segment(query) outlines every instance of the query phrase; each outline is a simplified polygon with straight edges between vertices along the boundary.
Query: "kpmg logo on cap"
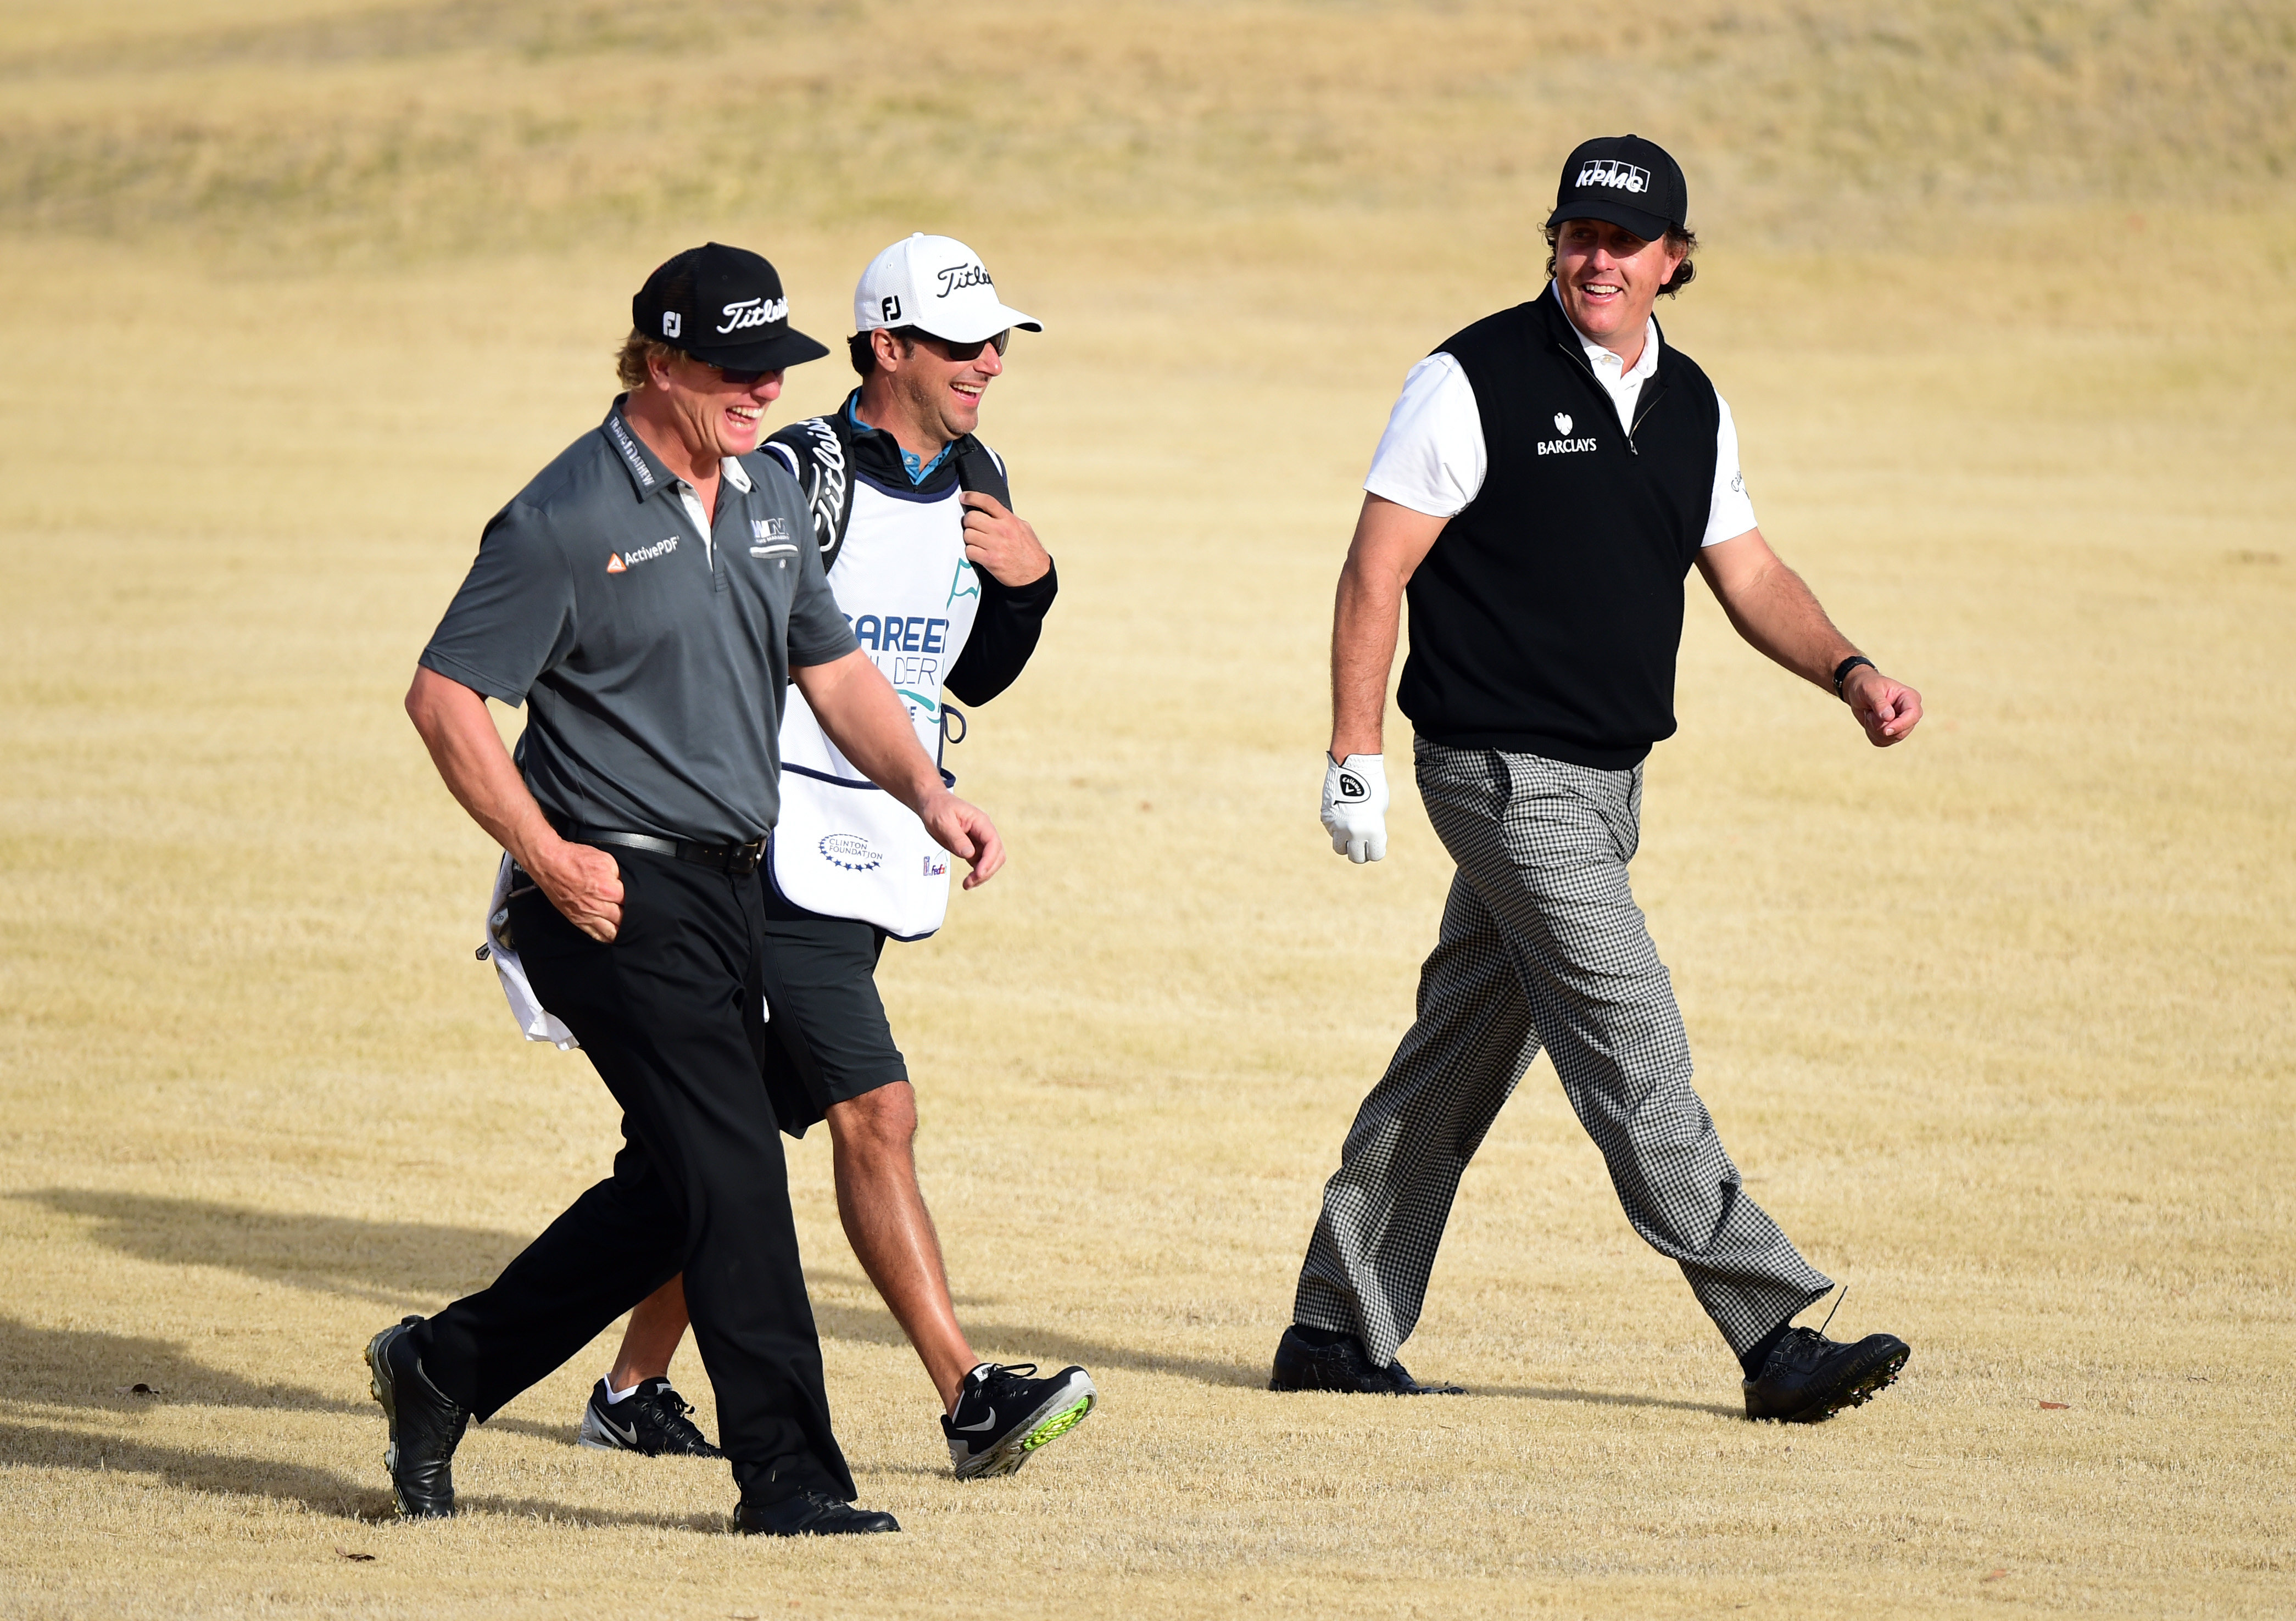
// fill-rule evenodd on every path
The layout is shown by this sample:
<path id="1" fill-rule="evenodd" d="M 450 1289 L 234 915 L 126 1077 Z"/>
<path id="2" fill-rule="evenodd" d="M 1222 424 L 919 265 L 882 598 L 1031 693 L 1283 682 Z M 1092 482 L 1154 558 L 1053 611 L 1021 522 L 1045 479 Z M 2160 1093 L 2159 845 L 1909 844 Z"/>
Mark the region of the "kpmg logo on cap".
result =
<path id="1" fill-rule="evenodd" d="M 1574 182 L 1575 190 L 1596 186 L 1637 193 L 1648 192 L 1652 176 L 1647 169 L 1615 160 L 1596 160 L 1583 165 Z"/>
<path id="2" fill-rule="evenodd" d="M 982 265 L 975 264 L 948 266 L 935 273 L 940 285 L 938 297 L 946 298 L 956 291 L 977 286 L 993 288 L 992 279 Z"/>
<path id="3" fill-rule="evenodd" d="M 785 298 L 777 298 L 768 300 L 760 296 L 725 305 L 721 312 L 726 320 L 715 330 L 720 335 L 754 327 L 770 324 L 785 320 L 788 315 L 788 304 Z"/>

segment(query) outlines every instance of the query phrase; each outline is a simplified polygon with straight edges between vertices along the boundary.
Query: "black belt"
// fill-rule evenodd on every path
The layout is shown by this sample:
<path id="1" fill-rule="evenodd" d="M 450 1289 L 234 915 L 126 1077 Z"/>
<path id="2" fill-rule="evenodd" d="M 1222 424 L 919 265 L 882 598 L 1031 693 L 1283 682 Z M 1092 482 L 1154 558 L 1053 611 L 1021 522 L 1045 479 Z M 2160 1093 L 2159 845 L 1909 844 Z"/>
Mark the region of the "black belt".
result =
<path id="1" fill-rule="evenodd" d="M 752 874 L 759 865 L 767 847 L 766 839 L 734 844 L 678 840 L 642 834 L 576 825 L 563 831 L 562 836 L 574 842 L 619 846 L 641 850 L 742 876 Z"/>

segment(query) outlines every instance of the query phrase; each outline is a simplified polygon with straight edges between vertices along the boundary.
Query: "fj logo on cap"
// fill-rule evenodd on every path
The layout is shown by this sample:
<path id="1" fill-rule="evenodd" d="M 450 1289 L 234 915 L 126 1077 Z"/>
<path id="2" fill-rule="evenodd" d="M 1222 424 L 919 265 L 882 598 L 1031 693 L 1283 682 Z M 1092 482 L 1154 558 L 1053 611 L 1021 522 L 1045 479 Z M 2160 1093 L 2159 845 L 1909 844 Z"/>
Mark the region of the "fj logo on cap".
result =
<path id="1" fill-rule="evenodd" d="M 753 327 L 770 324 L 785 320 L 789 315 L 786 298 L 766 299 L 761 296 L 727 304 L 721 308 L 726 322 L 715 329 L 721 335 Z"/>
<path id="2" fill-rule="evenodd" d="M 675 339 L 680 337 L 682 331 L 682 315 L 676 311 L 664 311 L 661 315 L 661 325 L 662 334 L 665 338 Z"/>
<path id="3" fill-rule="evenodd" d="M 898 296 L 889 295 L 881 299 L 881 318 L 888 323 L 898 323 L 901 317 L 901 301 Z"/>
<path id="4" fill-rule="evenodd" d="M 1615 160 L 1600 160 L 1588 162 L 1581 168 L 1574 183 L 1576 188 L 1597 186 L 1641 193 L 1649 192 L 1652 176 L 1647 169 Z"/>

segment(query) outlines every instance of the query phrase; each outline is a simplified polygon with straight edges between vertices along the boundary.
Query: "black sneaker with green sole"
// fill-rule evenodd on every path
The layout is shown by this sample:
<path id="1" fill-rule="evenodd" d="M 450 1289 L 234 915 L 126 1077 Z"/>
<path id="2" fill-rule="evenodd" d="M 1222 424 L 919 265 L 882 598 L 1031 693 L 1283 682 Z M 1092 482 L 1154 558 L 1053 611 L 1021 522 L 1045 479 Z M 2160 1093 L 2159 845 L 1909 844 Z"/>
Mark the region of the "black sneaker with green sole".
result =
<path id="1" fill-rule="evenodd" d="M 1098 1394 L 1089 1376 L 1080 1366 L 1069 1366 L 1050 1379 L 1037 1378 L 1036 1364 L 1002 1365 L 984 1363 L 972 1369 L 964 1382 L 955 1411 L 941 1420 L 957 1479 L 972 1479 L 1007 1475 L 1020 1469 L 1035 1451 L 1074 1429 L 1095 1406 Z"/>

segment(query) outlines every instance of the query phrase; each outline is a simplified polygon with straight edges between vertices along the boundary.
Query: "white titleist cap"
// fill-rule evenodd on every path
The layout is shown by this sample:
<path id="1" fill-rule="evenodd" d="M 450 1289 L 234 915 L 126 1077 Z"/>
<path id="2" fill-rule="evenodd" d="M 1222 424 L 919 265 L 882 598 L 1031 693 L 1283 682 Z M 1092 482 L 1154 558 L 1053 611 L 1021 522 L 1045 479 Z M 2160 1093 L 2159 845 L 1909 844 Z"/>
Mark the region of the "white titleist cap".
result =
<path id="1" fill-rule="evenodd" d="M 1003 304 L 980 258 L 967 246 L 949 237 L 917 233 L 881 251 L 862 274 L 855 294 L 855 319 L 858 332 L 911 326 L 958 343 L 984 340 L 1013 326 L 1041 332 L 1040 322 Z"/>

